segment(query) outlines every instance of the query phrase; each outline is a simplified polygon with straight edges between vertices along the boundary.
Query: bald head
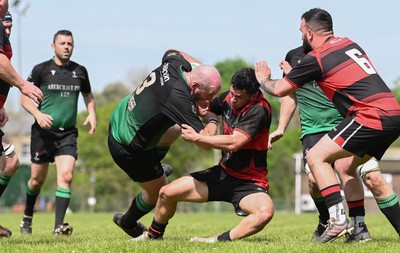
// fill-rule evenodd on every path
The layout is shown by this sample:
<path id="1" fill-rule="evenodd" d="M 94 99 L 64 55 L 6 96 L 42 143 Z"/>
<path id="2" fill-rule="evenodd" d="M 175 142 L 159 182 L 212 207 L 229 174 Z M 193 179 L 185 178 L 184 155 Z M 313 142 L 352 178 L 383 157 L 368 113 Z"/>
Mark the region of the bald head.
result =
<path id="1" fill-rule="evenodd" d="M 208 65 L 201 65 L 197 67 L 191 72 L 191 81 L 200 84 L 201 88 L 210 90 L 213 94 L 214 95 L 218 93 L 221 88 L 221 77 L 218 71 L 214 66 Z"/>

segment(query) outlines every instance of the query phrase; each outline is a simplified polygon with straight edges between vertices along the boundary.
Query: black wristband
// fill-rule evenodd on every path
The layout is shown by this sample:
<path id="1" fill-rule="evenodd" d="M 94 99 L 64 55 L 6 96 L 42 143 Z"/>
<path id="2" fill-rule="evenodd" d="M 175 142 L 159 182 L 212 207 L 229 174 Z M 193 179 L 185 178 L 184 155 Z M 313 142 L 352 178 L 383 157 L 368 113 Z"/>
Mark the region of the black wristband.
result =
<path id="1" fill-rule="evenodd" d="M 215 123 L 213 124 L 219 125 L 219 120 L 215 118 L 210 118 L 208 121 L 208 123 Z"/>

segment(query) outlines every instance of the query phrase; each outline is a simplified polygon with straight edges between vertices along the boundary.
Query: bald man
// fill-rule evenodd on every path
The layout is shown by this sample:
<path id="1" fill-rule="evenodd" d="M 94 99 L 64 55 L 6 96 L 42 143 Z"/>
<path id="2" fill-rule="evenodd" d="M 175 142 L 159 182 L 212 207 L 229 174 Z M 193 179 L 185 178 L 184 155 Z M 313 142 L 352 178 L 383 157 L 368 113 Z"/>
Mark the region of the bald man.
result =
<path id="1" fill-rule="evenodd" d="M 163 56 L 161 65 L 151 72 L 138 88 L 131 94 L 122 99 L 112 114 L 110 121 L 108 143 L 110 152 L 115 162 L 133 181 L 138 183 L 143 190 L 134 198 L 130 207 L 126 213 L 118 213 L 114 215 L 113 221 L 130 236 L 135 238 L 141 235 L 147 229 L 138 220 L 152 210 L 155 206 L 160 188 L 168 183 L 160 161 L 163 156 L 157 146 L 160 142 L 164 142 L 162 136 L 170 129 L 178 128 L 184 124 L 191 126 L 195 131 L 204 135 L 215 135 L 218 128 L 218 120 L 215 114 L 207 112 L 208 102 L 212 100 L 221 88 L 221 76 L 214 66 L 204 65 L 186 53 L 176 50 L 168 50 Z M 202 115 L 202 120 L 198 118 Z"/>

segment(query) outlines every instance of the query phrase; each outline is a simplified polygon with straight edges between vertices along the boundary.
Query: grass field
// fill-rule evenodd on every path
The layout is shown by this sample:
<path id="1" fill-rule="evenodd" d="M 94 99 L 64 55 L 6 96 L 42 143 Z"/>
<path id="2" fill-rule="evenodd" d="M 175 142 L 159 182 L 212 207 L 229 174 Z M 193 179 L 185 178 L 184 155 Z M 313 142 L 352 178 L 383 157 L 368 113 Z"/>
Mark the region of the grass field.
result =
<path id="1" fill-rule="evenodd" d="M 392 227 L 382 214 L 367 214 L 366 222 L 373 237 L 373 241 L 355 244 L 345 244 L 341 238 L 330 244 L 319 245 L 310 242 L 311 235 L 317 223 L 317 213 L 296 215 L 289 213 L 277 213 L 269 225 L 261 232 L 248 238 L 234 242 L 207 244 L 189 242 L 189 238 L 196 236 L 209 236 L 223 232 L 235 226 L 241 218 L 231 213 L 177 213 L 170 222 L 163 241 L 149 241 L 138 243 L 129 242 L 129 237 L 112 222 L 113 213 L 99 213 L 93 214 L 79 213 L 66 216 L 66 220 L 75 228 L 71 237 L 55 236 L 51 233 L 54 220 L 54 213 L 39 213 L 35 215 L 32 235 L 28 236 L 19 234 L 20 214 L 0 214 L 0 224 L 13 230 L 13 237 L 0 239 L 0 253 L 11 252 L 68 252 L 73 253 L 86 252 L 149 252 L 153 253 L 192 252 L 221 252 L 225 253 L 276 252 L 376 252 L 400 252 L 400 239 Z M 146 226 L 150 224 L 153 214 L 149 214 L 141 220 Z"/>

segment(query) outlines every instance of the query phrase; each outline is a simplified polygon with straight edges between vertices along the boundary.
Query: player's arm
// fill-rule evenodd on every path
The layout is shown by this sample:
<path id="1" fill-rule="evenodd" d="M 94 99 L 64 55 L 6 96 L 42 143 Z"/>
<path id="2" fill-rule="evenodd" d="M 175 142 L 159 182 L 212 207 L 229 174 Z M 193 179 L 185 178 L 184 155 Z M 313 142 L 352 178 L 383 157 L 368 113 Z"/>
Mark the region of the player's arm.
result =
<path id="1" fill-rule="evenodd" d="M 84 125 L 90 124 L 91 128 L 90 127 L 89 134 L 91 135 L 95 132 L 97 123 L 96 122 L 95 102 L 93 94 L 90 92 L 86 93 L 82 93 L 84 101 L 85 104 L 88 112 L 88 115 L 83 124 Z"/>
<path id="2" fill-rule="evenodd" d="M 193 63 L 197 64 L 201 65 L 199 64 L 203 64 L 202 63 L 190 55 L 182 51 L 174 49 L 170 49 L 173 50 L 178 51 L 182 56 L 182 57 L 190 63 L 193 64 Z"/>
<path id="3" fill-rule="evenodd" d="M 293 93 L 281 98 L 280 113 L 280 114 L 278 126 L 276 130 L 269 135 L 268 148 L 269 149 L 273 148 L 272 147 L 272 143 L 278 140 L 284 136 L 287 127 L 294 113 L 297 106 L 296 95 Z"/>
<path id="4" fill-rule="evenodd" d="M 35 103 L 28 97 L 24 95 L 21 95 L 20 100 L 20 102 L 23 108 L 29 113 L 33 116 L 40 126 L 44 129 L 50 129 L 51 127 L 53 118 L 50 115 L 42 113 L 37 107 Z"/>
<path id="5" fill-rule="evenodd" d="M 192 128 L 190 126 L 183 124 L 182 127 L 182 136 L 184 140 L 194 143 L 200 147 L 207 150 L 212 148 L 222 150 L 230 151 L 235 152 L 242 148 L 246 144 L 250 141 L 249 137 L 239 131 L 234 131 L 232 135 L 221 135 L 209 136 L 198 133 Z"/>
<path id="6" fill-rule="evenodd" d="M 42 91 L 31 83 L 23 79 L 15 70 L 11 64 L 7 56 L 2 53 L 0 53 L 0 79 L 1 79 L 9 84 L 18 88 L 21 92 L 23 94 L 34 100 L 37 104 L 43 100 L 43 95 Z"/>
<path id="7" fill-rule="evenodd" d="M 284 78 L 276 80 L 272 80 L 271 77 L 271 70 L 268 66 L 268 65 L 265 61 L 262 61 L 255 63 L 254 66 L 256 77 L 262 88 L 271 95 L 279 97 L 282 97 L 294 92 L 297 88 L 294 87 L 290 84 Z"/>

